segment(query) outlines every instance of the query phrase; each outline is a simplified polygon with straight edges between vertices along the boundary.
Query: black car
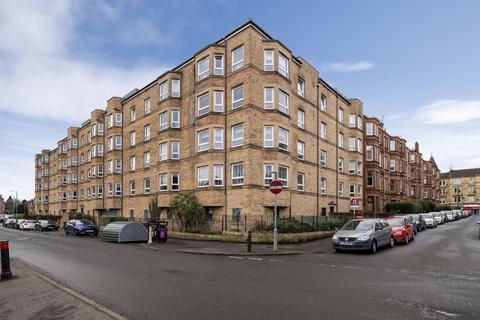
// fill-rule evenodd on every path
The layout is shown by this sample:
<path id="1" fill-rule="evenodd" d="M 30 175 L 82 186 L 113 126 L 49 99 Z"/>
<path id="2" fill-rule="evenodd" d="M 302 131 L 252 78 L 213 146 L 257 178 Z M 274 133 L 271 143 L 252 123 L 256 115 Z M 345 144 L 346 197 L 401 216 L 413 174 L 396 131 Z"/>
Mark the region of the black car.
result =
<path id="1" fill-rule="evenodd" d="M 59 228 L 57 222 L 56 222 L 52 220 L 40 220 L 35 223 L 34 231 L 58 231 Z"/>
<path id="2" fill-rule="evenodd" d="M 418 233 L 419 232 L 425 230 L 426 230 L 427 226 L 422 214 L 412 214 L 411 216 L 414 222 L 414 225 Z"/>

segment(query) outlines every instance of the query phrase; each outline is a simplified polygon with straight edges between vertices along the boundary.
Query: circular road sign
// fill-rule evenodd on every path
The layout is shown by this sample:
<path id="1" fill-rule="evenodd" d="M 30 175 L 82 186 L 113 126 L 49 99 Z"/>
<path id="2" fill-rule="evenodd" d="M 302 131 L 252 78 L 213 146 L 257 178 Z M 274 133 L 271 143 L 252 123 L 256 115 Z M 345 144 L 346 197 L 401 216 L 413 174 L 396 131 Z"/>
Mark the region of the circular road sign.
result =
<path id="1" fill-rule="evenodd" d="M 279 181 L 275 180 L 270 183 L 269 188 L 270 192 L 272 192 L 274 194 L 279 194 L 283 189 L 283 184 Z"/>

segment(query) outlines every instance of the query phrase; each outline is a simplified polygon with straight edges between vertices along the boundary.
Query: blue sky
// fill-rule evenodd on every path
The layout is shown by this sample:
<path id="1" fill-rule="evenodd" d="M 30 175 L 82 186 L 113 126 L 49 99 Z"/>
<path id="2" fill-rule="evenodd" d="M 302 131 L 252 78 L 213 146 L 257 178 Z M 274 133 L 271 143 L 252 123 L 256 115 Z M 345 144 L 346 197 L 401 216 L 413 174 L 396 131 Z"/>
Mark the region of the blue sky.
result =
<path id="1" fill-rule="evenodd" d="M 251 18 L 275 38 L 287 45 L 294 53 L 307 59 L 320 71 L 322 77 L 349 97 L 361 98 L 366 114 L 382 117 L 390 133 L 406 137 L 411 147 L 417 139 L 426 158 L 433 154 L 442 170 L 480 166 L 479 122 L 480 118 L 480 58 L 480 21 L 477 17 L 480 10 L 480 1 L 243 1 L 229 0 L 195 1 L 32 1 L 0 1 L 0 153 L 0 194 L 7 195 L 13 190 L 19 190 L 21 199 L 33 197 L 33 160 L 35 152 L 46 147 L 53 148 L 64 135 L 66 127 L 79 125 L 93 108 L 104 108 L 108 98 L 124 94 L 134 87 L 141 87 L 164 71 L 188 58 L 199 49 L 219 38 Z"/>

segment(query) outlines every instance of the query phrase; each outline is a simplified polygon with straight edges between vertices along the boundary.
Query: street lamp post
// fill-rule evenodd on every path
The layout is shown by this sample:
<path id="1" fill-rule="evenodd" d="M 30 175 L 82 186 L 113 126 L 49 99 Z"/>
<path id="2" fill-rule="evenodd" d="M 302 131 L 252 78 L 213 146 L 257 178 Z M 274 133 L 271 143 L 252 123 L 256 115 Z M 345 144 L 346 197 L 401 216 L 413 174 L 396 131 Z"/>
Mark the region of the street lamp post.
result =
<path id="1" fill-rule="evenodd" d="M 11 193 L 15 193 L 14 209 L 14 214 L 17 214 L 17 210 L 18 194 L 18 190 L 10 190 Z"/>

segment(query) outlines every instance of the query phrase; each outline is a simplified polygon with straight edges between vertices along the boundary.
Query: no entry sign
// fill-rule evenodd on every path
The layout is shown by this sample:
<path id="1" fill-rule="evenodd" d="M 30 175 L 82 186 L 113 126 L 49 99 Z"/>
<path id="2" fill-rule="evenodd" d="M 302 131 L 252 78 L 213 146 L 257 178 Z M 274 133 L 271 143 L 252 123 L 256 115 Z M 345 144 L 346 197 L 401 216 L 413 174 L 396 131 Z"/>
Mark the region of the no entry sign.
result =
<path id="1" fill-rule="evenodd" d="M 279 194 L 283 189 L 283 185 L 280 181 L 274 180 L 276 181 L 272 181 L 269 186 L 269 190 L 274 194 Z"/>
<path id="2" fill-rule="evenodd" d="M 355 208 L 359 207 L 359 204 L 360 200 L 357 198 L 351 198 L 351 205 L 349 205 L 353 208 Z"/>

